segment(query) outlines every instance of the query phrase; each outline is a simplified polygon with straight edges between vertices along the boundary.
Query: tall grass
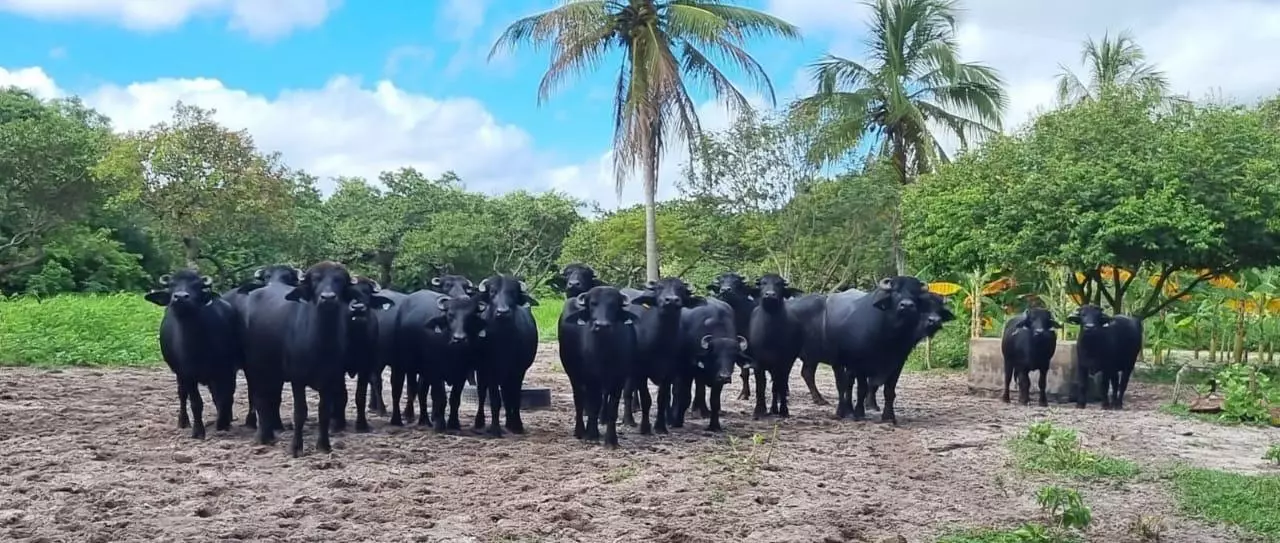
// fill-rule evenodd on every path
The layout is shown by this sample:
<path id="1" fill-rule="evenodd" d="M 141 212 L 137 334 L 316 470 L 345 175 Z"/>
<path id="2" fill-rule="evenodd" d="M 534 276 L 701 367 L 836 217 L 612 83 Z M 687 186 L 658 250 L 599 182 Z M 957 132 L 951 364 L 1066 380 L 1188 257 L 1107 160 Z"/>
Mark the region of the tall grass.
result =
<path id="1" fill-rule="evenodd" d="M 41 299 L 28 297 L 0 300 L 0 365 L 41 366 L 141 366 L 157 364 L 161 361 L 157 333 L 164 309 L 145 301 L 140 294 L 113 294 L 109 295 L 63 295 Z M 554 341 L 561 300 L 548 298 L 531 309 L 538 324 L 540 341 Z"/>

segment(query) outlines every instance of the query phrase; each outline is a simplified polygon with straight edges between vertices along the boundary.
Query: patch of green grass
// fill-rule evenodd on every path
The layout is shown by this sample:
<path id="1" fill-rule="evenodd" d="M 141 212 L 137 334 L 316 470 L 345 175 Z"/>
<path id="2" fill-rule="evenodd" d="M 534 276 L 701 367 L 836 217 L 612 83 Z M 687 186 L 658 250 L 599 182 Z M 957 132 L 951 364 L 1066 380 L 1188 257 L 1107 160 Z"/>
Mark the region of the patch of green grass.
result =
<path id="1" fill-rule="evenodd" d="M 1173 470 L 1171 476 L 1179 506 L 1185 512 L 1205 520 L 1223 523 L 1245 529 L 1273 542 L 1280 542 L 1280 475 L 1266 475 L 1252 476 L 1199 468 L 1180 467 Z"/>
<path id="2" fill-rule="evenodd" d="M 46 298 L 24 297 L 0 300 L 0 365 L 53 367 L 62 366 L 147 366 L 159 364 L 162 360 L 159 350 L 158 331 L 164 309 L 145 301 L 139 292 L 103 295 L 63 295 Z M 549 298 L 531 309 L 538 326 L 540 342 L 554 341 L 562 299 Z"/>
<path id="3" fill-rule="evenodd" d="M 164 309 L 144 300 L 140 294 L 114 294 L 110 295 L 67 295 L 40 299 L 31 297 L 0 300 L 0 365 L 60 366 L 71 365 L 129 366 L 158 364 L 161 360 L 157 332 Z"/>
<path id="4" fill-rule="evenodd" d="M 937 543 L 1075 543 L 1081 541 L 1079 537 L 1066 531 L 1047 528 L 1039 524 L 1028 524 L 1016 529 L 1006 530 L 980 529 L 963 531 L 938 538 Z"/>
<path id="5" fill-rule="evenodd" d="M 1017 467 L 1021 470 L 1031 472 L 1060 474 L 1082 479 L 1129 479 L 1140 473 L 1137 464 L 1130 461 L 1092 453 L 1081 446 L 1078 436 L 1074 430 L 1054 428 L 1048 421 L 1031 425 L 1027 432 L 1011 441 L 1010 445 Z"/>
<path id="6" fill-rule="evenodd" d="M 1177 380 L 1177 374 L 1182 367 L 1174 364 L 1167 364 L 1159 366 L 1139 366 L 1135 368 L 1131 378 L 1135 381 L 1152 384 L 1164 384 L 1173 385 Z M 1185 387 L 1203 384 L 1213 377 L 1213 368 L 1199 369 L 1188 368 L 1184 374 L 1181 383 Z M 1199 361 L 1204 364 L 1208 364 L 1208 361 Z"/>
<path id="7" fill-rule="evenodd" d="M 620 483 L 635 477 L 638 473 L 638 469 L 633 465 L 626 465 L 614 469 L 606 473 L 603 477 L 605 483 L 612 484 Z"/>
<path id="8" fill-rule="evenodd" d="M 1184 403 L 1177 404 L 1162 404 L 1158 409 L 1160 412 L 1184 418 L 1218 424 L 1226 426 L 1238 426 L 1244 423 L 1224 417 L 1219 413 L 1198 413 L 1190 412 L 1188 404 Z"/>

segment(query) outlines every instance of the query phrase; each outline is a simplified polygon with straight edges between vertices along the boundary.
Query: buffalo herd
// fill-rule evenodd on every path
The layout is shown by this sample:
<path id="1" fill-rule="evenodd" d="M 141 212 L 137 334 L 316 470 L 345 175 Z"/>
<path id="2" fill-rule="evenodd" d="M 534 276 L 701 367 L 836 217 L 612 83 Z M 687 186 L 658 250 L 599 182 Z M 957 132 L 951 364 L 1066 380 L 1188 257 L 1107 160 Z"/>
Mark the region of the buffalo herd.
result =
<path id="1" fill-rule="evenodd" d="M 217 412 L 216 430 L 230 429 L 237 371 L 245 372 L 249 410 L 244 421 L 261 445 L 271 443 L 284 427 L 280 414 L 283 387 L 289 384 L 293 402 L 292 456 L 300 456 L 307 413 L 306 388 L 319 393 L 316 450 L 330 452 L 330 432 L 346 428 L 347 378 L 356 378 L 356 432 L 369 431 L 368 410 L 389 418 L 392 425 L 415 423 L 442 432 L 461 429 L 459 412 L 462 390 L 473 384 L 478 402 L 473 427 L 493 436 L 526 432 L 520 413 L 523 381 L 535 358 L 539 332 L 530 307 L 538 304 L 526 283 L 510 275 L 493 275 L 476 283 L 457 274 L 434 277 L 427 288 L 407 294 L 390 290 L 327 260 L 302 271 L 286 264 L 260 267 L 249 281 L 218 295 L 210 279 L 186 268 L 160 278 L 161 288 L 145 294 L 146 300 L 166 308 L 158 334 L 163 357 L 178 381 L 179 428 L 192 427 L 192 438 L 205 437 L 200 385 L 207 387 Z M 913 276 L 883 278 L 869 293 L 853 288 L 829 294 L 805 294 L 778 274 L 765 274 L 752 282 L 737 273 L 722 273 L 699 294 L 681 278 L 666 277 L 638 289 L 606 285 L 587 264 L 570 264 L 547 285 L 566 296 L 557 324 L 560 361 L 572 388 L 575 438 L 597 441 L 603 424 L 605 446 L 617 447 L 619 414 L 624 425 L 634 426 L 638 407 L 640 435 L 682 427 L 690 409 L 708 420 L 711 432 L 721 430 L 721 393 L 737 369 L 742 373 L 741 399 L 751 399 L 750 375 L 755 375 L 753 418 L 789 415 L 789 376 L 796 360 L 814 403 L 827 404 L 813 381 L 819 362 L 831 366 L 837 386 L 837 417 L 864 420 L 868 408 L 881 411 L 881 419 L 895 423 L 896 386 L 911 349 L 955 318 L 942 298 Z M 1109 317 L 1095 306 L 1084 306 L 1066 320 L 1082 327 L 1078 350 L 1081 383 L 1092 373 L 1102 373 L 1104 407 L 1120 408 L 1140 342 L 1141 322 L 1124 316 Z M 1007 322 L 1004 335 L 1006 403 L 1010 378 L 1017 373 L 1021 403 L 1028 402 L 1029 371 L 1040 370 L 1040 405 L 1045 405 L 1045 376 L 1060 326 L 1047 310 L 1033 308 Z M 383 401 L 382 374 L 391 368 L 391 405 Z M 877 389 L 883 391 L 883 408 L 874 400 Z"/>

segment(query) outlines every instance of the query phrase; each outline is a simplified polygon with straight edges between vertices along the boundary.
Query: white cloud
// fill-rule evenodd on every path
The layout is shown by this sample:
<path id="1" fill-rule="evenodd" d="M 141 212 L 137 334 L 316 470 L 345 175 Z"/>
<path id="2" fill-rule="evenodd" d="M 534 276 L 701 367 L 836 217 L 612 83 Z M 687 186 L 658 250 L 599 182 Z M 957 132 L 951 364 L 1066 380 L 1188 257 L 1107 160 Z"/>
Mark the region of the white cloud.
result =
<path id="1" fill-rule="evenodd" d="M 197 16 L 229 15 L 229 26 L 258 39 L 270 39 L 280 37 L 300 28 L 313 28 L 323 22 L 329 13 L 339 7 L 343 0 L 66 0 L 0 0 L 0 10 L 36 18 L 64 20 L 83 19 L 106 20 L 132 30 L 153 31 L 172 29 Z"/>
<path id="2" fill-rule="evenodd" d="M 445 4 L 442 8 L 442 16 L 438 21 L 438 31 L 452 35 L 454 39 L 460 41 L 469 39 L 484 22 L 486 0 L 445 0 Z"/>
<path id="3" fill-rule="evenodd" d="M 454 169 L 470 189 L 493 194 L 520 188 L 536 191 L 557 189 L 611 208 L 642 202 L 641 177 L 629 179 L 620 203 L 615 193 L 612 164 L 608 154 L 577 164 L 554 163 L 548 152 L 536 148 L 531 136 L 519 127 L 496 120 L 479 101 L 468 98 L 438 99 L 404 90 L 385 80 L 369 86 L 352 77 L 336 76 L 322 88 L 286 90 L 273 98 L 227 87 L 217 79 L 163 79 L 120 86 L 105 85 L 80 94 L 87 103 L 112 118 L 117 131 L 140 130 L 169 119 L 176 100 L 217 110 L 216 118 L 227 127 L 249 130 L 261 150 L 281 151 L 287 163 L 321 177 L 324 192 L 332 191 L 332 176 L 353 175 L 374 179 L 379 172 L 409 166 L 433 175 Z M 28 88 L 45 99 L 69 94 L 39 67 L 0 71 L 0 87 L 12 85 Z M 679 167 L 689 154 L 677 147 L 667 154 L 661 168 L 659 199 L 674 197 Z M 723 108 L 709 102 L 698 109 L 704 126 L 710 129 L 724 128 L 730 122 Z"/>
<path id="4" fill-rule="evenodd" d="M 969 0 L 964 2 L 957 36 L 964 57 L 998 68 L 1006 81 L 1011 103 L 1004 120 L 1008 129 L 1023 123 L 1038 108 L 1052 105 L 1055 98 L 1055 77 L 1060 63 L 1077 69 L 1081 44 L 1089 36 L 1099 39 L 1106 32 L 1116 33 L 1129 28 L 1152 61 L 1167 73 L 1173 90 L 1199 99 L 1212 89 L 1247 102 L 1280 89 L 1280 71 L 1274 70 L 1275 51 L 1280 51 L 1280 2 L 1269 0 L 1206 1 L 1202 0 L 1085 0 L 1072 3 L 1030 2 L 1023 0 Z M 802 27 L 809 34 L 830 36 L 834 53 L 860 58 L 865 48 L 851 36 L 850 28 L 861 35 L 870 11 L 860 4 L 843 0 L 770 0 L 770 11 Z"/>

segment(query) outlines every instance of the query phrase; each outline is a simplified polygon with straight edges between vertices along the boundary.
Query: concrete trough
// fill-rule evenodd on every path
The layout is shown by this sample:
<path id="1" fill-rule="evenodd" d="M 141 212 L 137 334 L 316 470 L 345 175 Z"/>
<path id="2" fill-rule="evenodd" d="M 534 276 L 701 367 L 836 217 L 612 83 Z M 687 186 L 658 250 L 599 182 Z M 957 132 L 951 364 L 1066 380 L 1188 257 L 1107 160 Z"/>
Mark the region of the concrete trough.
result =
<path id="1" fill-rule="evenodd" d="M 532 387 L 526 386 L 522 388 L 521 403 L 520 410 L 537 410 L 546 409 L 551 406 L 551 392 L 549 387 Z M 469 385 L 464 388 L 461 399 L 474 405 L 477 399 L 476 387 Z M 489 401 L 486 397 L 486 409 Z"/>
<path id="2" fill-rule="evenodd" d="M 983 338 L 969 339 L 969 352 L 968 389 L 970 394 L 998 398 L 1002 396 L 1004 388 L 1004 361 L 1001 349 L 1001 338 Z M 1074 402 L 1076 398 L 1075 377 L 1076 373 L 1075 341 L 1061 339 L 1057 344 L 1046 382 L 1046 395 L 1051 402 L 1063 403 Z M 1033 404 L 1038 400 L 1038 373 L 1031 373 L 1030 399 Z M 1101 400 L 1096 383 L 1090 387 L 1089 402 L 1097 402 Z M 1013 403 L 1017 401 L 1017 383 L 1016 375 L 1010 384 L 1010 398 Z"/>

